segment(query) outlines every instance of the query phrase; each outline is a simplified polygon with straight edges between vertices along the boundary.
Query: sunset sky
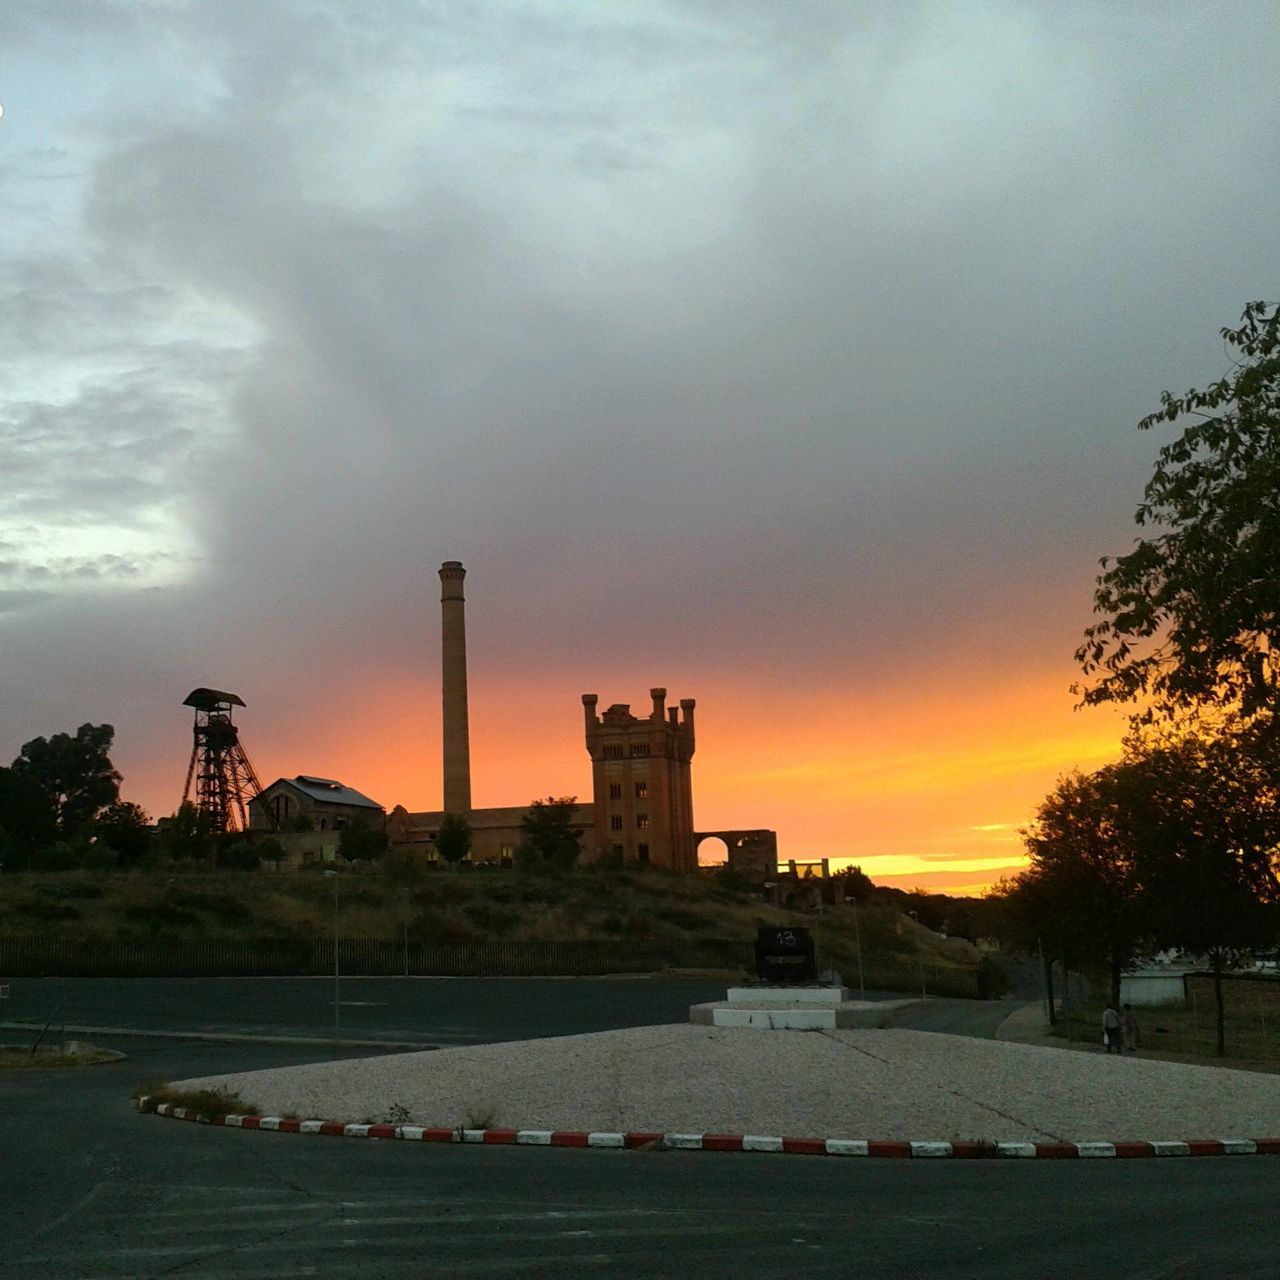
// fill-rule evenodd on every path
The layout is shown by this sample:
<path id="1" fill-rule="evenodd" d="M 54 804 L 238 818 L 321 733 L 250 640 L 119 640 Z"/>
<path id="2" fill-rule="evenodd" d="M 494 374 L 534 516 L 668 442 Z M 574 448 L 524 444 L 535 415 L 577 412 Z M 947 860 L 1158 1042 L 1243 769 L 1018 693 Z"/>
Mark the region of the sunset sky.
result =
<path id="1" fill-rule="evenodd" d="M 480 807 L 590 791 L 579 694 L 644 708 L 652 685 L 698 700 L 695 826 L 777 828 L 784 857 L 852 859 L 879 881 L 973 892 L 1019 863 L 1018 830 L 1061 772 L 1115 756 L 1124 715 L 1075 709 L 1069 688 L 1100 555 L 1126 550 L 1160 437 L 1135 430 L 1163 388 L 1186 389 L 1227 367 L 1219 330 L 1251 299 L 1280 296 L 1280 9 L 1275 4 L 859 3 L 843 0 L 327 3 L 322 0 L 7 0 L 0 26 L 0 762 L 30 738 L 108 720 L 126 795 L 159 816 L 178 804 L 192 737 L 184 696 L 200 684 L 239 692 L 243 738 L 263 781 L 304 772 L 338 777 L 387 805 L 439 806 L 439 562 L 466 563 L 474 801 Z"/>

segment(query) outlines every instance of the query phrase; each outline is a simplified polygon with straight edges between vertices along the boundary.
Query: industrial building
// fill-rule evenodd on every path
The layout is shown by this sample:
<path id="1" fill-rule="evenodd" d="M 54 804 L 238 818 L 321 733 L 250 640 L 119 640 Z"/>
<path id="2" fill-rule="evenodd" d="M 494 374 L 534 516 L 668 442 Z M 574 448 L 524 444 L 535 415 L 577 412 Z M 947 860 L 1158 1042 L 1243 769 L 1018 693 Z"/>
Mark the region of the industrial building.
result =
<path id="1" fill-rule="evenodd" d="M 666 688 L 651 688 L 648 714 L 633 716 L 629 704 L 614 704 L 597 714 L 598 695 L 582 694 L 585 742 L 592 766 L 592 802 L 576 804 L 573 817 L 581 832 L 582 861 L 612 860 L 645 863 L 680 872 L 696 870 L 699 841 L 715 835 L 725 841 L 729 862 L 757 880 L 772 873 L 776 865 L 776 833 L 767 830 L 694 832 L 691 763 L 695 748 L 695 699 L 687 698 L 668 708 Z M 510 865 L 521 840 L 525 807 L 472 808 L 471 789 L 464 582 L 467 571 L 459 561 L 445 561 L 440 568 L 442 664 L 442 809 L 414 813 L 397 804 L 384 819 L 392 848 L 420 850 L 429 860 L 437 860 L 436 836 L 446 812 L 466 816 L 472 829 L 471 861 Z M 312 830 L 287 838 L 290 861 L 326 860 L 335 856 L 339 826 L 358 817 L 381 824 L 384 811 L 376 802 L 335 780 L 301 775 L 271 783 L 250 804 L 251 827 L 285 833 L 301 814 L 311 818 Z"/>

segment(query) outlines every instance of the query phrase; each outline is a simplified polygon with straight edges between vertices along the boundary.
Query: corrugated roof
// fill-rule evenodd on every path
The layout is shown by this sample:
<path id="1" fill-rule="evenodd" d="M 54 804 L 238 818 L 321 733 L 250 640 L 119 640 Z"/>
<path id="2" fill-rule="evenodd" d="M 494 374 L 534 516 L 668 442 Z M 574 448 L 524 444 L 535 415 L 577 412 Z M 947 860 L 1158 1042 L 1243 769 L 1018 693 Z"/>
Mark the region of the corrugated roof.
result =
<path id="1" fill-rule="evenodd" d="M 293 778 L 281 778 L 263 790 L 268 790 L 282 782 L 288 784 L 319 803 L 365 807 L 381 810 L 383 806 L 356 790 L 336 780 L 320 778 L 312 775 L 298 775 Z"/>

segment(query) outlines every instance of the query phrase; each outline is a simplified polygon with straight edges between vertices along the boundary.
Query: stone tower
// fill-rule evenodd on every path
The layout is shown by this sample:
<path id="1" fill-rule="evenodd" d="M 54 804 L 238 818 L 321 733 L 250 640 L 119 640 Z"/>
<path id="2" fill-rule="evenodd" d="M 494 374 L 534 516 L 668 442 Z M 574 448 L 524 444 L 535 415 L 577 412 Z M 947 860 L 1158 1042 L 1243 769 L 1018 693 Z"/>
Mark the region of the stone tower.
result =
<path id="1" fill-rule="evenodd" d="M 615 704 L 597 716 L 597 694 L 583 694 L 586 742 L 593 766 L 594 825 L 588 855 L 652 863 L 680 872 L 696 870 L 691 785 L 691 759 L 695 749 L 694 699 L 682 699 L 678 707 L 664 708 L 666 689 L 651 688 L 652 711 L 644 718 L 632 716 L 629 705 Z"/>
<path id="2" fill-rule="evenodd" d="M 460 561 L 445 561 L 439 571 L 442 590 L 443 811 L 447 813 L 468 814 L 471 809 L 471 794 L 465 622 L 463 586 L 466 571 Z"/>

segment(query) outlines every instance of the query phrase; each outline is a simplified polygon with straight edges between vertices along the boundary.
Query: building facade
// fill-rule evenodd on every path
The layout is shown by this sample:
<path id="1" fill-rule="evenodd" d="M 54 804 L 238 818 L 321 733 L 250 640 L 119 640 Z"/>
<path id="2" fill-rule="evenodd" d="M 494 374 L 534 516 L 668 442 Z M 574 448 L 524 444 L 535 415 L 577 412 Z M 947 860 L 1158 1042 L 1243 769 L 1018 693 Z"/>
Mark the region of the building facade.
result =
<path id="1" fill-rule="evenodd" d="M 250 828 L 255 831 L 288 832 L 308 823 L 314 831 L 338 831 L 357 820 L 377 830 L 382 830 L 386 815 L 382 806 L 353 788 L 336 780 L 298 774 L 295 778 L 280 778 L 265 788 L 249 802 Z"/>
<path id="2" fill-rule="evenodd" d="M 587 857 L 649 863 L 685 873 L 697 869 L 693 822 L 691 760 L 695 750 L 694 699 L 682 699 L 677 707 L 665 707 L 666 689 L 650 689 L 652 708 L 647 717 L 632 716 L 629 704 L 614 704 L 598 715 L 596 694 L 583 694 L 586 746 L 592 761 L 593 793 L 592 820 Z"/>

